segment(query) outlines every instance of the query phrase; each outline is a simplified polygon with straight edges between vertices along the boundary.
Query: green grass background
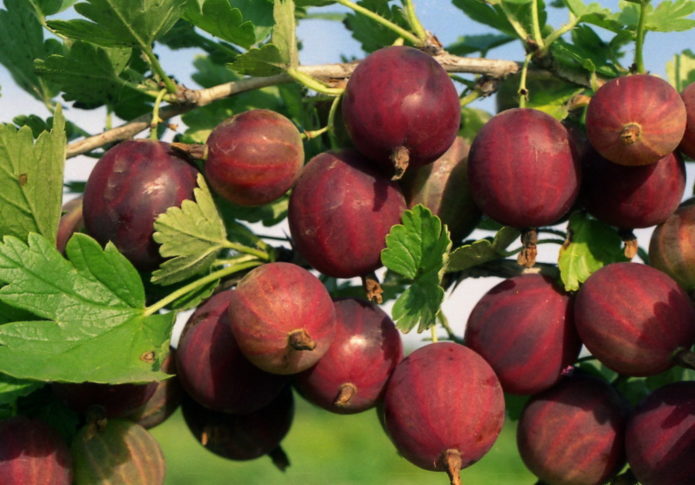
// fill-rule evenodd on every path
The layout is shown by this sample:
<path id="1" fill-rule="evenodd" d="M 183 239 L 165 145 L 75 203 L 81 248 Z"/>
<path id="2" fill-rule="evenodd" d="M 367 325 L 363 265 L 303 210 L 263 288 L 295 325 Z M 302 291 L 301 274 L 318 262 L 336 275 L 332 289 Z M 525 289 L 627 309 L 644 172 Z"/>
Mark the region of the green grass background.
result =
<path id="1" fill-rule="evenodd" d="M 275 468 L 268 457 L 246 462 L 234 462 L 218 457 L 202 447 L 187 429 L 179 412 L 151 431 L 161 444 L 167 463 L 166 485 L 408 485 L 449 484 L 445 473 L 425 471 L 411 464 L 397 454 L 394 447 L 382 431 L 375 412 L 369 411 L 355 415 L 336 415 L 310 405 L 295 394 L 296 414 L 291 430 L 282 443 L 292 465 L 283 473 Z M 508 421 L 491 451 L 480 461 L 461 473 L 462 485 L 532 485 L 537 481 L 525 468 L 516 450 L 514 424 Z"/>

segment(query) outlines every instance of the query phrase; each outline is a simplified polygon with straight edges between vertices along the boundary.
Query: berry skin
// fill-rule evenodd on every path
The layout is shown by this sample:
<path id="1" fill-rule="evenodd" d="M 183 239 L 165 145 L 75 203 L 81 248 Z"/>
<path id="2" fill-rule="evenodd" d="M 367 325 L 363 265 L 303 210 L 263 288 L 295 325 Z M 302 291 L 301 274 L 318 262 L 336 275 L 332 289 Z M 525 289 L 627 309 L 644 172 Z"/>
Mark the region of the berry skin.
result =
<path id="1" fill-rule="evenodd" d="M 460 102 L 454 85 L 443 68 L 429 55 L 415 48 L 403 46 L 391 46 L 374 51 L 358 65 L 348 82 L 342 103 L 342 113 L 347 129 L 356 148 L 389 174 L 393 172 L 395 159 L 407 152 L 405 167 L 395 163 L 396 177 L 400 176 L 408 165 L 418 166 L 432 162 L 444 153 L 453 142 L 459 128 L 460 118 Z"/>
<path id="2" fill-rule="evenodd" d="M 208 154 L 204 168 L 207 180 L 216 192 L 227 200 L 242 206 L 254 206 L 266 204 L 282 196 L 296 181 L 304 161 L 304 152 L 302 140 L 299 132 L 289 119 L 274 111 L 263 109 L 255 109 L 238 114 L 224 121 L 214 129 L 207 140 Z"/>

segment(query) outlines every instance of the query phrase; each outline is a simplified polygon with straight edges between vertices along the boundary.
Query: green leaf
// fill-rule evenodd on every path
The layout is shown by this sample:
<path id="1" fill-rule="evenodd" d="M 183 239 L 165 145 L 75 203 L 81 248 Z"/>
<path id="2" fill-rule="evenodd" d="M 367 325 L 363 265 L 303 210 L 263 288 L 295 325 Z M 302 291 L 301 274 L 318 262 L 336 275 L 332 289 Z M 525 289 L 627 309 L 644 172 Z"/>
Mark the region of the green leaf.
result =
<path id="1" fill-rule="evenodd" d="M 674 0 L 676 1 L 663 0 L 654 8 L 651 4 L 647 8 L 647 14 L 645 27 L 647 30 L 664 32 L 685 31 L 695 27 L 695 19 L 690 18 L 695 11 L 695 2 L 691 0 Z"/>
<path id="2" fill-rule="evenodd" d="M 7 405 L 13 405 L 18 398 L 28 395 L 44 385 L 44 383 L 32 380 L 20 379 L 4 374 L 0 374 L 0 406 Z"/>
<path id="3" fill-rule="evenodd" d="M 476 108 L 465 107 L 461 111 L 461 127 L 458 134 L 471 143 L 481 128 L 492 116 L 491 114 L 486 111 Z"/>
<path id="4" fill-rule="evenodd" d="M 272 44 L 276 46 L 285 65 L 291 68 L 297 67 L 299 63 L 298 58 L 298 52 L 296 34 L 295 7 L 293 0 L 275 0 L 274 4 L 273 13 L 275 24 L 272 31 L 271 40 Z"/>
<path id="5" fill-rule="evenodd" d="M 687 86 L 695 81 L 695 52 L 689 49 L 685 49 L 680 53 L 675 55 L 673 59 L 666 64 L 666 72 L 670 83 L 680 92 Z"/>
<path id="6" fill-rule="evenodd" d="M 446 47 L 446 51 L 452 54 L 460 56 L 466 56 L 478 52 L 484 57 L 489 50 L 506 44 L 517 39 L 516 38 L 505 34 L 489 34 L 480 34 L 461 36 L 452 44 Z"/>
<path id="7" fill-rule="evenodd" d="M 56 14 L 65 10 L 72 6 L 78 0 L 32 0 L 37 6 L 39 8 L 43 15 L 47 16 Z"/>
<path id="8" fill-rule="evenodd" d="M 268 228 L 276 225 L 285 219 L 287 215 L 289 202 L 289 196 L 285 195 L 263 206 L 240 206 L 220 198 L 217 199 L 217 205 L 222 213 L 225 221 L 228 225 L 228 233 L 232 234 L 236 232 L 229 224 L 240 225 L 234 220 L 240 220 L 255 223 L 259 222 Z"/>
<path id="9" fill-rule="evenodd" d="M 84 107 L 96 107 L 106 104 L 114 104 L 124 89 L 130 89 L 125 81 L 119 77 L 127 65 L 131 55 L 131 48 L 102 48 L 82 41 L 78 41 L 73 44 L 68 52 L 63 55 L 52 55 L 44 60 L 37 60 L 35 64 L 37 72 L 60 87 L 63 92 L 64 99 L 71 101 L 77 101 Z M 89 89 L 84 88 L 89 85 Z"/>
<path id="10" fill-rule="evenodd" d="M 456 249 L 450 256 L 446 268 L 446 272 L 454 272 L 463 271 L 478 265 L 506 257 L 506 248 L 519 238 L 520 234 L 519 230 L 506 226 L 497 232 L 492 240 L 488 239 L 480 239 L 470 244 L 464 245 Z"/>
<path id="11" fill-rule="evenodd" d="M 184 12 L 184 18 L 201 29 L 223 40 L 248 48 L 258 41 L 253 23 L 243 16 L 247 10 L 236 7 L 231 0 L 190 0 Z M 263 1 L 257 1 L 254 8 L 264 8 L 272 14 L 272 7 L 270 3 Z"/>
<path id="12" fill-rule="evenodd" d="M 78 19 L 65 21 L 57 20 L 48 22 L 49 27 L 61 34 L 76 40 L 83 40 L 107 47 L 139 47 L 143 49 L 149 49 L 154 40 L 168 31 L 181 16 L 187 0 L 88 0 L 75 5 L 75 10 L 84 17 L 90 20 Z"/>
<path id="13" fill-rule="evenodd" d="M 7 283 L 0 291 L 0 300 L 7 304 L 34 313 L 44 321 L 17 321 L 0 326 L 0 371 L 18 378 L 51 381 L 120 383 L 129 382 L 146 382 L 163 378 L 167 375 L 158 371 L 162 356 L 168 351 L 168 341 L 173 321 L 173 313 L 148 316 L 144 310 L 145 294 L 139 275 L 132 265 L 109 243 L 104 250 L 93 238 L 77 232 L 67 244 L 66 251 L 69 261 L 63 258 L 50 241 L 37 234 L 30 234 L 27 243 L 8 235 L 0 245 L 0 281 Z"/>
<path id="14" fill-rule="evenodd" d="M 12 125 L 0 125 L 0 236 L 11 235 L 24 239 L 30 231 L 41 234 L 54 242 L 61 211 L 63 175 L 66 139 L 65 132 L 65 124 L 60 106 L 55 111 L 52 131 L 42 133 L 34 143 L 31 128 L 27 127 L 16 130 Z"/>
<path id="15" fill-rule="evenodd" d="M 344 21 L 345 26 L 352 32 L 352 37 L 360 43 L 364 51 L 369 53 L 391 44 L 398 38 L 398 34 L 394 32 L 390 29 L 359 13 L 351 12 L 346 17 Z M 355 3 L 376 13 L 390 21 L 408 30 L 411 30 L 401 7 L 390 5 L 387 0 L 361 0 Z"/>
<path id="16" fill-rule="evenodd" d="M 417 326 L 417 332 L 420 333 L 428 329 L 436 324 L 436 317 L 444 298 L 444 290 L 439 284 L 439 276 L 434 273 L 429 273 L 420 277 L 401 294 L 393 305 L 392 316 L 397 327 L 405 334 Z"/>
<path id="17" fill-rule="evenodd" d="M 558 264 L 562 281 L 567 291 L 577 291 L 579 287 L 591 274 L 605 265 L 613 262 L 628 261 L 623 252 L 621 239 L 613 228 L 580 212 L 575 212 L 570 217 L 568 229 L 571 241 L 560 249 Z"/>
<path id="18" fill-rule="evenodd" d="M 517 37 L 516 33 L 499 6 L 490 4 L 493 2 L 486 2 L 482 0 L 453 0 L 453 4 L 464 12 L 470 19 L 482 24 L 489 26 L 506 34 L 512 36 Z"/>
<path id="19" fill-rule="evenodd" d="M 58 91 L 46 81 L 37 76 L 34 70 L 34 60 L 46 58 L 50 54 L 61 52 L 62 46 L 55 39 L 43 40 L 43 29 L 30 3 L 25 0 L 4 0 L 5 11 L 0 9 L 0 62 L 9 72 L 17 85 L 42 102 L 48 103 Z"/>
<path id="20" fill-rule="evenodd" d="M 184 200 L 180 207 L 172 207 L 157 217 L 154 224 L 155 232 L 153 236 L 154 240 L 161 245 L 159 251 L 164 258 L 169 258 L 152 275 L 152 282 L 161 285 L 169 285 L 205 272 L 210 268 L 218 254 L 227 244 L 225 227 L 203 176 L 199 174 L 197 180 L 198 188 L 194 189 L 195 202 L 191 200 Z"/>
<path id="21" fill-rule="evenodd" d="M 388 268 L 410 279 L 415 279 L 421 275 L 431 273 L 438 274 L 444 266 L 451 243 L 448 232 L 439 218 L 423 205 L 419 204 L 413 208 L 404 212 L 402 216 L 402 224 L 394 225 L 386 237 L 386 248 L 381 251 L 381 262 Z"/>
<path id="22" fill-rule="evenodd" d="M 418 332 L 422 332 L 436 323 L 435 319 L 444 297 L 444 291 L 439 284 L 451 244 L 448 231 L 439 218 L 423 205 L 419 204 L 413 208 L 404 212 L 402 216 L 402 224 L 394 225 L 386 238 L 386 247 L 381 254 L 382 263 L 390 270 L 414 281 L 396 301 L 393 308 L 393 319 L 402 331 L 407 332 L 418 325 Z"/>
<path id="23" fill-rule="evenodd" d="M 613 14 L 609 9 L 604 7 L 597 3 L 586 4 L 581 0 L 564 0 L 564 2 L 572 13 L 581 22 L 589 23 L 606 28 L 615 32 L 623 27 L 613 18 Z"/>
<path id="24" fill-rule="evenodd" d="M 278 47 L 273 44 L 266 44 L 261 47 L 251 49 L 245 53 L 237 57 L 235 61 L 228 66 L 237 73 L 260 77 L 268 76 L 281 73 L 287 66 Z"/>

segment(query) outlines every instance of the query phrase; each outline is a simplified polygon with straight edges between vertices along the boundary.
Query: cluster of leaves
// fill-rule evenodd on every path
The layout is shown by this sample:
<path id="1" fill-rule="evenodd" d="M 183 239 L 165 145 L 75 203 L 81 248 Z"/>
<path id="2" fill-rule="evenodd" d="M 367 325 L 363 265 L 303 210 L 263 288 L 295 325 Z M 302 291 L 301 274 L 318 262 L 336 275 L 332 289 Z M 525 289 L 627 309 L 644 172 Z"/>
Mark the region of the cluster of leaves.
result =
<path id="1" fill-rule="evenodd" d="M 246 77 L 279 76 L 279 83 L 221 99 L 183 114 L 185 129 L 176 135 L 177 142 L 204 143 L 212 129 L 225 118 L 249 109 L 264 108 L 283 113 L 307 133 L 327 124 L 332 99 L 302 86 L 296 30 L 297 21 L 315 16 L 343 23 L 366 54 L 399 40 L 401 30 L 419 36 L 407 6 L 384 0 L 274 0 L 6 0 L 0 12 L 0 60 L 18 85 L 49 108 L 54 117 L 22 116 L 0 127 L 0 237 L 0 381 L 0 406 L 9 405 L 47 381 L 134 382 L 164 378 L 158 369 L 167 347 L 175 312 L 199 304 L 225 276 L 274 258 L 273 250 L 247 226 L 255 221 L 271 227 L 286 218 L 287 197 L 258 208 L 240 208 L 214 198 L 201 177 L 194 200 L 159 216 L 155 237 L 168 261 L 152 274 L 139 275 L 112 245 L 102 248 L 85 234 L 73 237 L 63 257 L 54 247 L 61 202 L 66 142 L 88 132 L 63 118 L 62 104 L 88 109 L 104 106 L 123 121 L 153 112 L 162 97 L 174 105 L 181 101 L 179 88 L 154 53 L 157 44 L 173 49 L 196 48 L 192 79 L 204 89 L 236 82 Z M 570 101 L 579 94 L 590 94 L 597 79 L 614 77 L 630 70 L 624 63 L 625 46 L 634 41 L 641 27 L 647 31 L 669 32 L 693 28 L 694 0 L 666 0 L 653 7 L 647 2 L 621 2 L 618 12 L 579 0 L 556 1 L 546 6 L 542 0 L 453 0 L 453 4 L 471 19 L 492 28 L 491 33 L 461 37 L 444 49 L 455 55 L 487 55 L 493 48 L 520 40 L 532 63 L 553 73 L 551 83 L 542 78 L 543 90 L 530 86 L 527 106 L 541 109 L 562 120 L 570 113 Z M 445 290 L 475 269 L 512 256 L 519 231 L 490 224 L 491 237 L 453 245 L 447 228 L 426 208 L 419 206 L 405 213 L 401 224 L 392 229 L 381 258 L 388 271 L 383 283 L 386 299 L 394 299 L 393 316 L 402 331 L 426 331 L 440 319 Z M 611 228 L 578 212 L 568 220 L 568 238 L 559 255 L 559 272 L 566 289 L 573 291 L 600 266 L 623 258 L 620 239 Z M 669 76 L 677 88 L 695 80 L 695 54 L 687 49 L 668 65 Z M 329 136 L 309 139 L 305 144 L 307 157 L 347 142 L 337 123 Z M 491 114 L 465 106 L 461 134 L 470 140 Z M 566 8 L 569 21 L 557 28 L 548 24 L 547 8 Z M 324 280 L 335 295 L 353 294 L 359 289 L 351 283 Z M 518 77 L 504 81 L 498 103 L 503 106 L 505 82 L 511 92 L 506 103 L 517 104 Z M 478 77 L 459 76 L 465 98 L 476 90 Z M 333 6 L 352 4 L 384 20 L 379 23 L 359 11 L 330 10 Z M 78 17 L 60 21 L 54 17 L 72 6 Z"/>

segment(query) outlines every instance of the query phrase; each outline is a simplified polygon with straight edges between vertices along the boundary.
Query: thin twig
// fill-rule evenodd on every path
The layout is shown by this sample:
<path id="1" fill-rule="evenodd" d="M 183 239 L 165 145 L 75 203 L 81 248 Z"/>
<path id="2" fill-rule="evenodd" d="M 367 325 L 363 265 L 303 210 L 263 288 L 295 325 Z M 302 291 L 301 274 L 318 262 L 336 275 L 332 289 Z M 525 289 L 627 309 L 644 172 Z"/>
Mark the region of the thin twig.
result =
<path id="1" fill-rule="evenodd" d="M 214 86 L 210 88 L 197 90 L 181 90 L 179 97 L 182 103 L 165 106 L 159 113 L 160 119 L 165 120 L 235 94 L 273 85 L 292 82 L 292 77 L 286 73 L 271 76 L 247 78 Z M 110 143 L 131 138 L 150 127 L 153 115 L 149 113 L 105 132 L 79 140 L 68 145 L 67 150 L 67 158 L 83 154 Z M 477 74 L 485 74 L 495 77 L 503 77 L 518 71 L 520 65 L 514 61 L 459 57 L 444 53 L 433 57 L 449 72 L 463 72 Z M 357 63 L 350 63 L 303 66 L 297 68 L 303 73 L 330 83 L 349 78 Z"/>

